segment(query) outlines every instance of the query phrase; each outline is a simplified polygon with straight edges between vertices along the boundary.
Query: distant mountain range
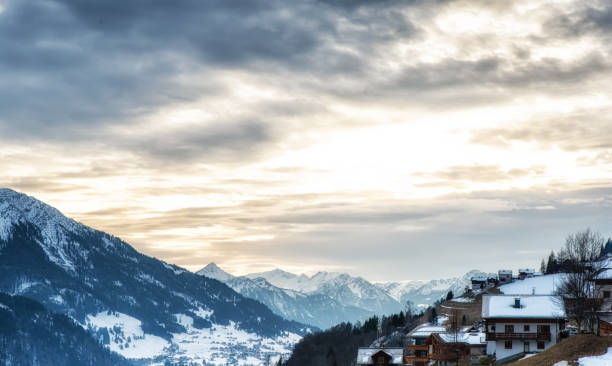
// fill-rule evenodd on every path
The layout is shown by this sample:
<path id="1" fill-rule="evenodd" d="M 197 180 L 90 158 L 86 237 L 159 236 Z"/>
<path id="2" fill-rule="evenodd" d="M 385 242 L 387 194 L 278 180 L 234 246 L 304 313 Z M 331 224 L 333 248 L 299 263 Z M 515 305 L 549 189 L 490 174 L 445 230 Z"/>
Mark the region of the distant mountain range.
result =
<path id="1" fill-rule="evenodd" d="M 68 316 L 112 350 L 129 359 L 144 359 L 143 364 L 171 361 L 231 365 L 249 363 L 257 364 L 269 357 L 274 359 L 280 355 L 289 353 L 295 343 L 307 330 L 306 325 L 283 319 L 261 303 L 241 295 L 219 281 L 201 276 L 142 254 L 118 238 L 90 228 L 64 216 L 57 210 L 29 196 L 7 189 L 0 189 L 0 292 L 27 297 L 39 302 L 50 311 Z"/>
<path id="2" fill-rule="evenodd" d="M 446 295 L 450 289 L 457 296 L 463 293 L 466 286 L 471 285 L 471 277 L 485 274 L 475 270 L 467 273 L 461 277 L 428 281 L 415 281 L 380 283 L 371 283 L 360 277 L 354 277 L 343 273 L 319 272 L 311 276 L 294 274 L 277 269 L 272 271 L 248 274 L 244 276 L 234 276 L 224 271 L 212 262 L 196 273 L 223 282 L 236 291 L 247 297 L 260 301 L 277 314 L 287 319 L 309 324 L 322 328 L 327 328 L 341 322 L 353 322 L 362 321 L 374 315 L 383 315 L 396 313 L 405 310 L 409 300 L 415 307 L 425 308 Z"/>

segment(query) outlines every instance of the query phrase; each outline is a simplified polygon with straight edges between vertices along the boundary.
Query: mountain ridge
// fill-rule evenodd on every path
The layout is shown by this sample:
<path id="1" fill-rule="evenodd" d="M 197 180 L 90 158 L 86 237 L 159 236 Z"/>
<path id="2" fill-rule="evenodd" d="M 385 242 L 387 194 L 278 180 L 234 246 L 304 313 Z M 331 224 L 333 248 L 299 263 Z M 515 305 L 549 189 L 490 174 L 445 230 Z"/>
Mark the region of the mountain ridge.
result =
<path id="1" fill-rule="evenodd" d="M 140 253 L 119 238 L 88 227 L 68 218 L 52 207 L 24 194 L 3 188 L 0 192 L 0 273 L 0 292 L 28 297 L 41 303 L 50 311 L 67 315 L 96 336 L 110 338 L 110 349 L 130 358 L 145 358 L 152 362 L 159 357 L 222 364 L 238 364 L 240 359 L 262 360 L 269 356 L 275 357 L 288 352 L 299 337 L 307 331 L 307 326 L 281 318 L 260 302 L 244 297 L 218 280 L 206 278 Z M 191 345 L 195 342 L 204 345 L 195 351 Z M 212 343 L 212 333 L 217 341 Z"/>

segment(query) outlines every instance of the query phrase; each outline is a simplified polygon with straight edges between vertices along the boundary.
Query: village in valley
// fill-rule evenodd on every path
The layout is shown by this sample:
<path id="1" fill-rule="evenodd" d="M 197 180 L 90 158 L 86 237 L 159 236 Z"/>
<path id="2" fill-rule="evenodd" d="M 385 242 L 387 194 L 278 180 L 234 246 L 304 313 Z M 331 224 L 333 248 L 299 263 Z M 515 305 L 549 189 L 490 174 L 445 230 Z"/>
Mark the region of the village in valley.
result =
<path id="1" fill-rule="evenodd" d="M 588 230 L 568 237 L 564 258 L 556 258 L 552 252 L 546 264 L 543 260 L 540 272 L 533 269 L 520 269 L 516 272 L 508 269 L 500 269 L 495 275 L 471 277 L 471 286 L 467 286 L 464 293 L 455 298 L 451 293 L 422 316 L 423 321 L 410 329 L 405 329 L 400 336 L 403 340 L 403 346 L 391 345 L 386 340 L 398 336 L 397 331 L 392 335 L 379 333 L 377 340 L 369 347 L 360 347 L 357 352 L 355 365 L 399 365 L 428 366 L 505 364 L 530 358 L 557 346 L 560 350 L 565 344 L 558 344 L 566 339 L 577 344 L 566 343 L 566 349 L 586 347 L 581 344 L 594 345 L 600 337 L 607 345 L 612 335 L 612 260 L 612 243 L 610 239 L 596 256 L 592 246 L 590 255 L 584 247 L 588 245 L 584 239 L 593 234 Z M 536 365 L 568 366 L 567 361 L 553 362 L 554 358 L 541 359 Z M 588 355 L 590 350 L 584 349 L 581 355 Z M 606 358 L 601 365 L 611 362 Z M 599 337 L 581 339 L 581 337 Z"/>

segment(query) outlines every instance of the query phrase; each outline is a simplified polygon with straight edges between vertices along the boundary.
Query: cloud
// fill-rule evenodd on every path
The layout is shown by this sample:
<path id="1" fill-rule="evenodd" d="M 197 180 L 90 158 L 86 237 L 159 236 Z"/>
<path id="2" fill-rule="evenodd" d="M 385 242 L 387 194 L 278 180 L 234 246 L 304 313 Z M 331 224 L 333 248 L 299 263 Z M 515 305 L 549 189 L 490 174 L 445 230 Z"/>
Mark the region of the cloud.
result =
<path id="1" fill-rule="evenodd" d="M 281 263 L 288 268 L 333 268 L 341 257 L 343 270 L 381 279 L 455 275 L 470 267 L 505 265 L 534 266 L 518 250 L 549 251 L 570 230 L 586 225 L 608 231 L 609 189 L 611 159 L 610 122 L 610 6 L 604 1 L 579 2 L 452 0 L 374 1 L 188 0 L 179 2 L 50 0 L 42 2 L 7 0 L 0 15 L 0 161 L 2 184 L 34 194 L 89 224 L 125 238 L 145 252 L 193 269 L 212 259 L 236 269 Z M 455 260 L 467 252 L 471 254 L 465 262 Z"/>
<path id="2" fill-rule="evenodd" d="M 556 146 L 568 151 L 587 150 L 599 151 L 612 148 L 612 138 L 608 132 L 612 123 L 609 108 L 599 109 L 581 110 L 565 113 L 559 113 L 553 117 L 547 116 L 532 116 L 529 120 L 510 127 L 503 127 L 484 129 L 475 132 L 472 141 L 483 144 L 498 145 L 506 145 L 517 142 L 535 143 L 545 148 Z"/>

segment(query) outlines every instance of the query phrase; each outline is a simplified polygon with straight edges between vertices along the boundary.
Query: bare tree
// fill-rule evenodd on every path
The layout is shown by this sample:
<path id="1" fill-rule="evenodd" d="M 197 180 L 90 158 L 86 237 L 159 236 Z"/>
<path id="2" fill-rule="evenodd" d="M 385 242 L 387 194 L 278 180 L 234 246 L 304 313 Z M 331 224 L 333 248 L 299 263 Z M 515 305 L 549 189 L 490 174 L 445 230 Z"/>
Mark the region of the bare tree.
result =
<path id="1" fill-rule="evenodd" d="M 597 297 L 594 281 L 605 265 L 599 259 L 601 245 L 605 242 L 601 234 L 587 230 L 568 235 L 565 245 L 560 255 L 569 266 L 568 271 L 557 286 L 556 293 L 562 297 L 568 317 L 575 320 L 580 330 L 586 322 L 592 331 L 599 322 L 598 312 L 600 303 Z"/>

